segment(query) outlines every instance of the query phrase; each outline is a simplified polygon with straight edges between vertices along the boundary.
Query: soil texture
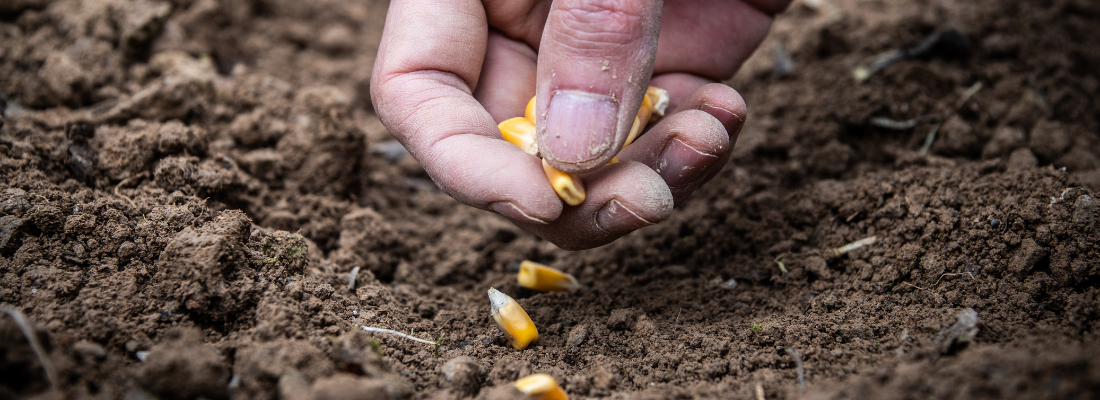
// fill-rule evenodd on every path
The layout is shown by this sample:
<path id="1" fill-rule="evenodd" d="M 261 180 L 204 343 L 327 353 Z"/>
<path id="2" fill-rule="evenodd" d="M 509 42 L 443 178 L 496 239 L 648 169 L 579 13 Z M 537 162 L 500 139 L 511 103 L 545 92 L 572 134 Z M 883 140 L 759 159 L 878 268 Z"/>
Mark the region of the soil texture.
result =
<path id="1" fill-rule="evenodd" d="M 728 166 L 665 221 L 593 250 L 569 253 L 518 229 L 499 216 L 463 206 L 439 191 L 421 168 L 390 136 L 369 105 L 369 79 L 388 4 L 379 1 L 15 0 L 0 7 L 0 398 L 88 398 L 179 399 L 522 398 L 510 382 L 533 372 L 550 373 L 573 398 L 955 399 L 1100 397 L 1100 46 L 1095 45 L 1100 3 L 1089 0 L 799 0 L 778 17 L 767 40 L 729 83 L 743 94 L 751 111 Z M 486 292 L 491 286 L 515 297 L 539 327 L 540 339 L 527 351 L 512 350 L 492 320 Z M 517 286 L 516 265 L 527 258 L 573 273 L 584 287 L 572 293 L 533 293 Z M 391 329 L 435 342 L 435 346 L 357 329 L 357 325 Z"/>

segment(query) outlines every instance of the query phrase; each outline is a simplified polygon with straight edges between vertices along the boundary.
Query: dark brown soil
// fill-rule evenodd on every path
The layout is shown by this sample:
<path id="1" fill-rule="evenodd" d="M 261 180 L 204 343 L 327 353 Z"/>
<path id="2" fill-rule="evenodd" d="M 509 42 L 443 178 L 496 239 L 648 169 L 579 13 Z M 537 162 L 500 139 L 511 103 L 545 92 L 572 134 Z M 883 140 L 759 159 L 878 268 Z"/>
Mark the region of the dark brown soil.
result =
<path id="1" fill-rule="evenodd" d="M 778 19 L 771 35 L 730 84 L 742 92 L 751 110 L 730 165 L 666 221 L 594 250 L 569 253 L 520 230 L 498 216 L 462 206 L 436 189 L 422 169 L 393 142 L 369 105 L 369 77 L 387 5 L 374 1 L 20 0 L 0 4 L 0 92 L 5 98 L 0 144 L 0 302 L 12 306 L 0 315 L 0 398 L 404 398 L 515 397 L 508 383 L 531 372 L 550 373 L 575 398 L 1095 398 L 1100 396 L 1100 237 L 1097 218 L 1100 187 L 1100 4 L 1094 1 L 860 0 L 800 0 Z M 516 352 L 501 337 L 489 314 L 488 287 L 514 295 L 541 329 L 534 347 Z M 576 293 L 536 294 L 517 287 L 514 266 L 526 258 L 573 272 L 585 287 Z M 912 46 L 937 33 L 948 40 L 856 81 L 851 71 L 878 53 Z M 368 335 L 354 325 L 387 328 L 442 342 L 438 348 L 386 335 Z M 24 313 L 50 364 L 45 366 L 10 313 Z M 875 242 L 839 255 L 839 247 L 871 236 Z"/>

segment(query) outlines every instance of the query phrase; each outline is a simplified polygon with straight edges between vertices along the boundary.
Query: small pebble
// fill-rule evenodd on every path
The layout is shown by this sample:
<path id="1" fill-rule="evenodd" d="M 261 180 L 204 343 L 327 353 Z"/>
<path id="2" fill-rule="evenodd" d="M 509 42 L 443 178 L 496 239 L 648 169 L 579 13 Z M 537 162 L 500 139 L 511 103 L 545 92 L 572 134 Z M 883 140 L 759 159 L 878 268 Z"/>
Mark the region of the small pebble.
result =
<path id="1" fill-rule="evenodd" d="M 481 387 L 483 381 L 482 376 L 485 372 L 483 368 L 473 358 L 466 356 L 459 356 L 449 361 L 442 366 L 441 371 L 448 386 L 463 397 L 469 397 L 477 394 Z"/>
<path id="2" fill-rule="evenodd" d="M 1074 207 L 1073 220 L 1077 223 L 1084 223 L 1093 224 L 1096 217 L 1096 202 L 1088 195 L 1081 195 L 1075 200 Z"/>
<path id="3" fill-rule="evenodd" d="M 570 331 L 569 336 L 566 343 L 568 347 L 574 347 L 578 346 L 584 342 L 587 337 L 588 331 L 585 325 L 581 324 L 576 326 Z"/>
<path id="4" fill-rule="evenodd" d="M 997 219 L 992 219 L 990 223 L 991 223 L 991 227 L 994 229 L 998 228 L 999 224 L 1000 226 L 1000 221 Z"/>

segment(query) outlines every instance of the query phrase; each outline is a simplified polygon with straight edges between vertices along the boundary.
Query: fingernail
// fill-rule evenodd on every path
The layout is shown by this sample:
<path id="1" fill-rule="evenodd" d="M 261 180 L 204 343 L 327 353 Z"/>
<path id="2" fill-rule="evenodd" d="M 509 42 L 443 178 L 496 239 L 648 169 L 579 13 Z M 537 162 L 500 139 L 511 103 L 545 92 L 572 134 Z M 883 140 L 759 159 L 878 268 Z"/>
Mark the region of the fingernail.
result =
<path id="1" fill-rule="evenodd" d="M 618 201 L 613 199 L 600 210 L 598 212 L 596 216 L 596 223 L 599 228 L 607 232 L 615 233 L 634 230 L 654 224 L 642 218 Z"/>
<path id="2" fill-rule="evenodd" d="M 489 204 L 489 207 L 492 211 L 517 221 L 533 223 L 543 225 L 547 224 L 549 222 L 529 215 L 512 203 L 507 201 L 500 201 Z"/>
<path id="3" fill-rule="evenodd" d="M 718 156 L 699 151 L 678 139 L 673 139 L 666 146 L 657 162 L 656 171 L 664 180 L 669 187 L 679 187 L 690 183 L 697 179 L 713 163 L 718 160 Z"/>
<path id="4" fill-rule="evenodd" d="M 618 115 L 618 103 L 612 97 L 573 90 L 564 90 L 555 92 L 550 102 L 545 121 L 545 135 L 541 150 L 544 156 L 552 160 L 569 164 L 581 164 L 598 158 L 611 150 L 614 141 Z"/>

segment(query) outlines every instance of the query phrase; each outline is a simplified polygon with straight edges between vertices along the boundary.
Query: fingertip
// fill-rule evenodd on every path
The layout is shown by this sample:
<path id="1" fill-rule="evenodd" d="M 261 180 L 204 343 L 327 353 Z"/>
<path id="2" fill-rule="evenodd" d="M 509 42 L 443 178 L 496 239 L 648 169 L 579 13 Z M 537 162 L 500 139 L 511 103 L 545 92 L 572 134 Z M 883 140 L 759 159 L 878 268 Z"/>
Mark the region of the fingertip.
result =
<path id="1" fill-rule="evenodd" d="M 557 220 L 545 225 L 524 222 L 517 219 L 511 220 L 517 225 L 567 250 L 584 250 L 604 245 L 630 232 L 669 219 L 674 205 L 673 193 L 658 174 L 645 165 L 631 161 L 623 161 L 600 169 L 584 176 L 586 185 L 590 188 L 585 201 L 578 206 L 565 208 Z"/>
<path id="2" fill-rule="evenodd" d="M 744 100 L 736 90 L 724 84 L 718 83 L 710 83 L 701 86 L 689 95 L 679 104 L 677 111 L 694 109 L 703 111 L 716 118 L 729 133 L 731 137 L 735 137 L 745 122 L 747 113 L 747 106 Z"/>
<path id="3" fill-rule="evenodd" d="M 691 99 L 699 99 L 691 103 L 692 108 L 706 112 L 717 119 L 723 126 L 732 138 L 736 138 L 744 124 L 747 114 L 747 106 L 744 100 L 737 91 L 723 84 L 713 82 L 698 89 Z"/>
<path id="4" fill-rule="evenodd" d="M 671 115 L 659 123 L 637 141 L 623 150 L 619 155 L 620 159 L 636 161 L 653 169 L 664 181 L 671 191 L 676 204 L 683 202 L 700 185 L 715 175 L 725 164 L 729 158 L 732 139 L 718 119 L 706 112 L 695 109 L 689 109 Z"/>
<path id="5" fill-rule="evenodd" d="M 444 192 L 462 203 L 478 208 L 494 211 L 516 221 L 533 224 L 546 223 L 558 219 L 563 209 L 562 203 L 547 180 L 539 159 L 524 152 L 504 140 L 474 135 L 458 135 L 439 141 L 425 154 L 422 161 L 428 173 Z"/>
<path id="6" fill-rule="evenodd" d="M 592 196 L 599 206 L 594 215 L 593 222 L 598 229 L 609 234 L 622 234 L 664 221 L 671 216 L 674 205 L 674 199 L 668 186 L 660 175 L 643 164 L 627 160 L 607 167 L 588 177 L 594 187 L 598 188 Z"/>

